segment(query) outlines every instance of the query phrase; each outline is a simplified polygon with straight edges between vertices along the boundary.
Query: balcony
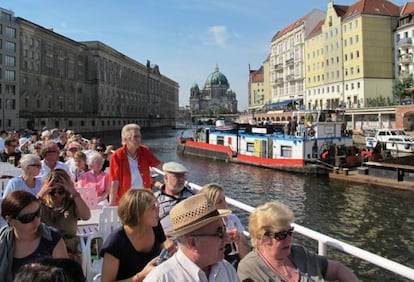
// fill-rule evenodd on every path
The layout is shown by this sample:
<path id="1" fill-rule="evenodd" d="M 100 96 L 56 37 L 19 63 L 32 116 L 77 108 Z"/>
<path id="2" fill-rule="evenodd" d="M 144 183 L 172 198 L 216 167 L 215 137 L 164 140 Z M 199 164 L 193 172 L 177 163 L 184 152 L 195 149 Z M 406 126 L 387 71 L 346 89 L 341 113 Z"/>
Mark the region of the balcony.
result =
<path id="1" fill-rule="evenodd" d="M 409 64 L 413 62 L 413 58 L 412 54 L 404 54 L 402 55 L 401 55 L 399 59 L 400 63 L 407 64 Z"/>
<path id="2" fill-rule="evenodd" d="M 283 64 L 279 63 L 281 64 L 275 64 L 274 67 L 275 71 L 279 71 L 283 70 Z"/>
<path id="3" fill-rule="evenodd" d="M 400 70 L 399 77 L 400 79 L 404 79 L 409 77 L 413 74 L 408 71 L 403 71 L 405 70 L 401 71 Z"/>
<path id="4" fill-rule="evenodd" d="M 404 48 L 406 48 L 412 46 L 412 38 L 410 37 L 406 37 L 408 38 L 401 38 L 398 42 L 398 46 Z"/>
<path id="5" fill-rule="evenodd" d="M 294 58 L 290 58 L 286 60 L 286 65 L 289 65 L 294 63 Z"/>
<path id="6" fill-rule="evenodd" d="M 294 79 L 294 75 L 292 74 L 290 74 L 286 76 L 286 80 L 288 81 L 292 81 Z"/>
<path id="7" fill-rule="evenodd" d="M 277 85 L 283 84 L 283 78 L 276 78 L 274 82 L 275 82 L 276 86 Z"/>

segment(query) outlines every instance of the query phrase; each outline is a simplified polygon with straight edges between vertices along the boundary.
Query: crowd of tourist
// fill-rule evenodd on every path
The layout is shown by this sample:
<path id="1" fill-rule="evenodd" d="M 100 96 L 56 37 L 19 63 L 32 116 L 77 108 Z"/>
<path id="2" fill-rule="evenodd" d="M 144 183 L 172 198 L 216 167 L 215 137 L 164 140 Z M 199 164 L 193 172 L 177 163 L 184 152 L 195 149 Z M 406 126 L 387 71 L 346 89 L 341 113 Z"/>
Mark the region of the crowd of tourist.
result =
<path id="1" fill-rule="evenodd" d="M 357 277 L 343 264 L 315 254 L 300 245 L 293 244 L 293 226 L 294 216 L 292 210 L 281 202 L 273 201 L 265 203 L 252 212 L 249 219 L 250 239 L 245 233 L 245 229 L 238 217 L 227 208 L 224 188 L 217 183 L 207 183 L 199 193 L 186 185 L 186 177 L 189 169 L 177 162 L 162 163 L 142 142 L 141 129 L 137 124 L 126 124 L 121 131 L 122 146 L 114 151 L 112 146 L 106 146 L 96 137 L 87 140 L 70 130 L 46 129 L 39 133 L 26 131 L 0 133 L 0 160 L 21 169 L 21 175 L 13 178 L 8 181 L 1 200 L 1 215 L 4 221 L 0 233 L 0 281 L 87 281 L 81 267 L 80 244 L 76 233 L 79 220 L 88 220 L 91 216 L 90 208 L 77 189 L 94 189 L 100 207 L 116 206 L 121 225 L 107 237 L 100 248 L 99 255 L 102 259 L 101 281 L 325 281 L 329 280 L 346 281 L 358 281 Z M 152 166 L 163 171 L 162 180 L 156 181 Z"/>

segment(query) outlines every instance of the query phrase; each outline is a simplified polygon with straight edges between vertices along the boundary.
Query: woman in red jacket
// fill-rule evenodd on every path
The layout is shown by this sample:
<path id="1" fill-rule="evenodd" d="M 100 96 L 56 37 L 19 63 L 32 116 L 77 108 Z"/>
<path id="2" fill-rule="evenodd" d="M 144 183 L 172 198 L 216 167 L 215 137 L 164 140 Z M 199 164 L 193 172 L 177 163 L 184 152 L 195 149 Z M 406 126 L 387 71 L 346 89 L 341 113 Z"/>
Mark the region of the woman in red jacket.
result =
<path id="1" fill-rule="evenodd" d="M 141 137 L 140 125 L 135 124 L 128 124 L 123 127 L 121 132 L 122 144 L 123 146 L 115 151 L 110 160 L 110 176 L 111 184 L 109 198 L 109 205 L 118 205 L 119 199 L 131 188 L 140 188 L 151 189 L 151 182 L 150 167 L 156 167 L 161 169 L 161 163 L 152 153 L 148 147 L 141 144 L 142 135 Z"/>

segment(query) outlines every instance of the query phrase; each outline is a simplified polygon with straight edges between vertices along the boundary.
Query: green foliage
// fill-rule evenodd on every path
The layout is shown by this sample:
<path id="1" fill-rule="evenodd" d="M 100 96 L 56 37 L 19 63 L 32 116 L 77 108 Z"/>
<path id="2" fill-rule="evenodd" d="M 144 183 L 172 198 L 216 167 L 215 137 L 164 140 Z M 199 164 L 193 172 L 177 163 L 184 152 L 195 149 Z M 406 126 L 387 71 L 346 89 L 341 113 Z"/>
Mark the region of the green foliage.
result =
<path id="1" fill-rule="evenodd" d="M 394 82 L 393 89 L 393 93 L 395 100 L 399 102 L 400 105 L 405 98 L 410 97 L 412 100 L 412 94 L 408 89 L 414 85 L 414 81 L 412 75 L 408 75 L 410 76 L 405 77 L 401 80 L 397 78 Z"/>

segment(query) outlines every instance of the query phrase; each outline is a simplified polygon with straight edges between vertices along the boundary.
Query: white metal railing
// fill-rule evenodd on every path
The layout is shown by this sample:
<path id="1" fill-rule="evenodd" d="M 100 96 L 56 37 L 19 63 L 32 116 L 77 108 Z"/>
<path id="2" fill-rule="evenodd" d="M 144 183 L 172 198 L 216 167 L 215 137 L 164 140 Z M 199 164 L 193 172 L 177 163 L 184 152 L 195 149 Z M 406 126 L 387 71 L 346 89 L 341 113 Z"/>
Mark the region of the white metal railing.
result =
<path id="1" fill-rule="evenodd" d="M 410 279 L 414 280 L 414 269 L 398 263 L 362 249 L 323 234 L 298 224 L 293 223 L 294 231 L 304 236 L 318 241 L 318 254 L 326 256 L 328 247 L 329 246 L 373 264 Z M 226 202 L 231 205 L 248 212 L 252 212 L 255 208 L 243 203 L 228 197 L 226 197 Z M 186 184 L 192 188 L 198 190 L 202 188 L 201 186 L 187 181 Z M 161 170 L 154 168 L 159 174 L 164 174 Z"/>

